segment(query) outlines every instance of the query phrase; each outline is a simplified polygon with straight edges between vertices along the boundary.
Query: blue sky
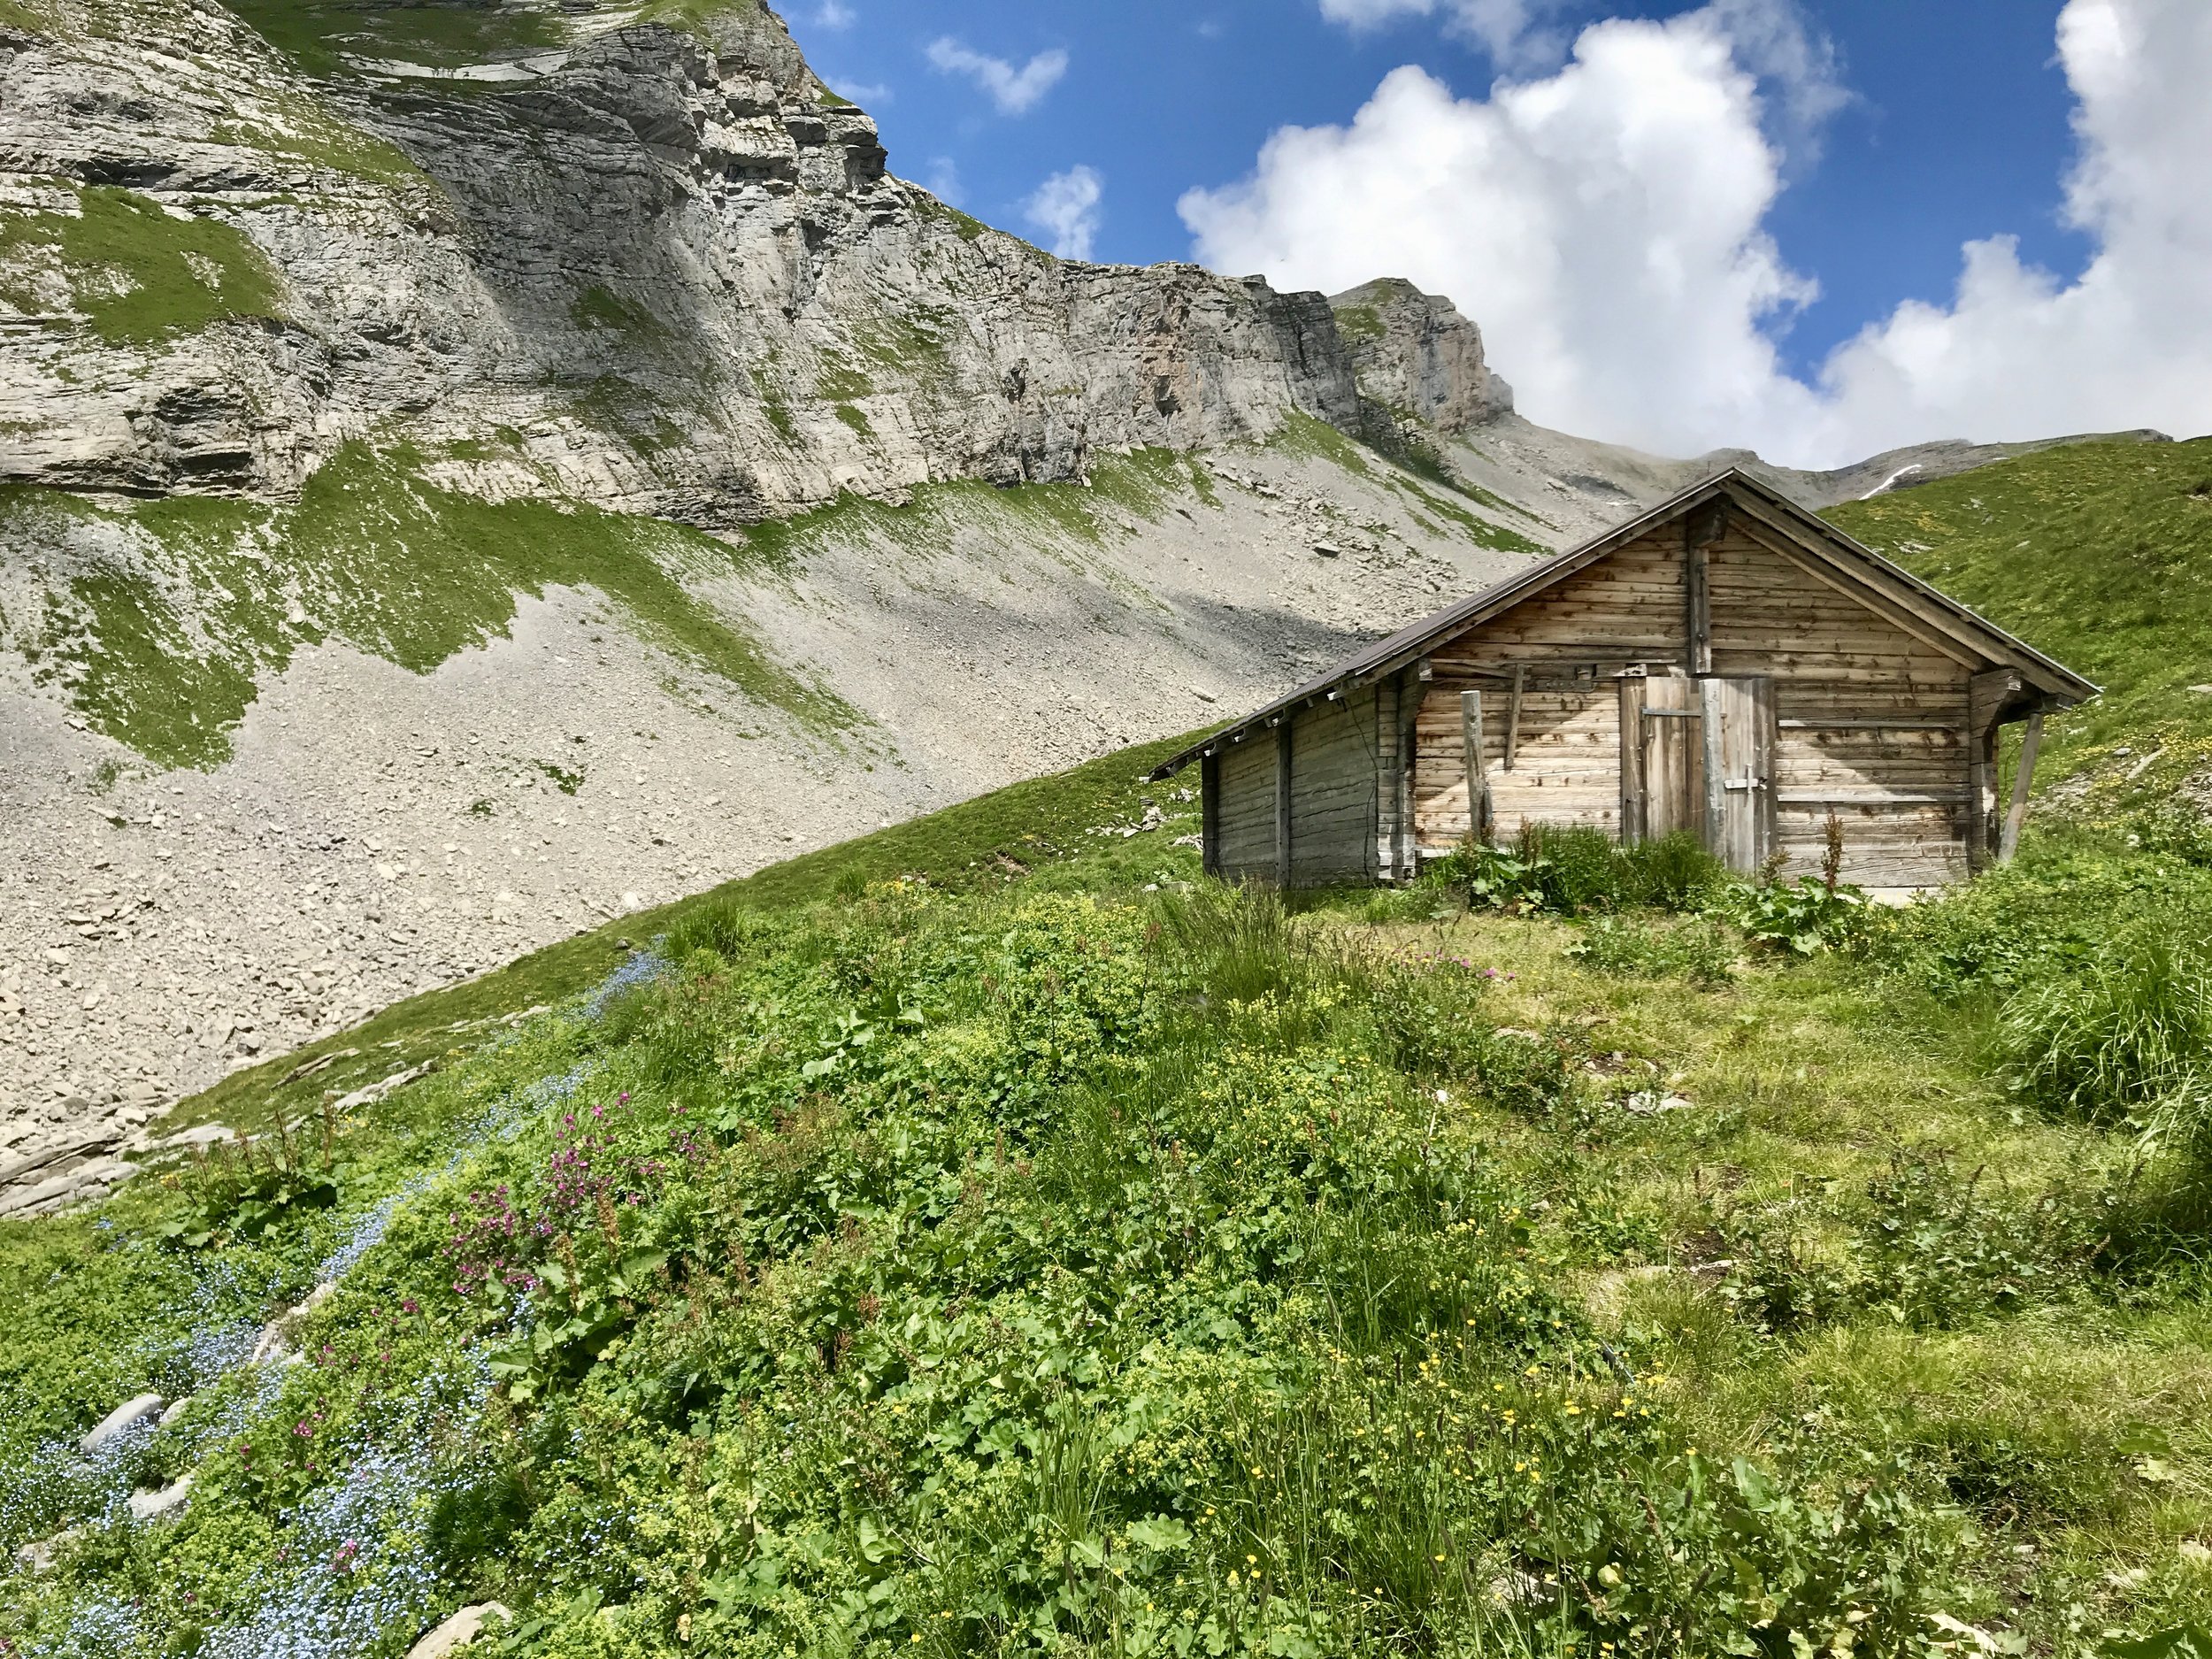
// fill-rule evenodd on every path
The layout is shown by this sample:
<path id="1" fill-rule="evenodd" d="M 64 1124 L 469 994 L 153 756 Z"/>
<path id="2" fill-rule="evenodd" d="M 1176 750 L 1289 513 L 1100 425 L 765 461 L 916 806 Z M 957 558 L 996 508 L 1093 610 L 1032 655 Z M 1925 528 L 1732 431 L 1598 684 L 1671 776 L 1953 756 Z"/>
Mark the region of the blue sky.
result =
<path id="1" fill-rule="evenodd" d="M 1939 434 L 1952 422 L 2083 425 L 2146 424 L 2200 412 L 2137 385 L 2138 422 L 2127 390 L 2070 400 L 2061 387 L 2026 401 L 2001 388 L 1961 403 L 1901 328 L 1907 302 L 1960 313 L 1961 354 L 1971 349 L 1961 274 L 1986 238 L 2015 239 L 1989 286 L 2072 291 L 2102 247 L 2109 224 L 2067 222 L 2068 173 L 2083 150 L 2074 125 L 2108 59 L 2135 78 L 2105 87 L 2107 145 L 2188 146 L 2193 134 L 2133 119 L 2161 96 L 2161 78 L 2212 75 L 2212 6 L 2194 0 L 1717 0 L 1700 6 L 1613 0 L 782 0 L 785 14 L 820 74 L 878 117 L 896 172 L 938 188 L 981 219 L 1052 243 L 1028 207 L 1048 177 L 1088 168 L 1097 180 L 1091 255 L 1110 261 L 1251 258 L 1283 286 L 1348 286 L 1354 270 L 1442 284 L 1485 328 L 1532 413 L 1615 427 L 1601 434 L 1673 449 L 1759 438 L 1778 426 L 1801 452 Z M 1575 196 L 1574 157 L 1547 154 L 1543 185 L 1488 178 L 1495 88 L 1549 82 L 1604 33 L 1577 36 L 1609 19 L 1668 27 L 1685 96 L 1703 96 L 1716 73 L 1684 56 L 1696 30 L 1723 43 L 1758 92 L 1736 129 L 1688 123 L 1682 142 L 1711 144 L 1740 202 L 1716 185 L 1713 243 L 1687 256 L 1744 281 L 1727 314 L 1684 320 L 1630 290 L 1581 303 L 1647 316 L 1655 335 L 1717 331 L 1713 351 L 1738 362 L 1677 429 L 1542 334 L 1588 333 L 1576 313 L 1530 318 L 1527 301 L 1488 295 L 1486 273 L 1517 254 L 1470 230 L 1455 252 L 1434 246 L 1462 201 L 1518 211 L 1523 189 Z M 1359 156 L 1330 150 L 1346 211 L 1305 197 L 1308 166 L 1263 167 L 1263 150 L 1283 127 L 1347 128 L 1408 64 L 1429 78 Z M 1470 150 L 1388 226 L 1350 211 L 1368 186 L 1357 168 L 1418 172 L 1430 128 Z M 1612 242 L 1550 199 L 1539 202 L 1563 268 L 1627 267 L 1652 250 Z M 1186 192 L 1240 190 L 1236 211 L 1196 237 Z M 2153 209 L 2198 224 L 2194 187 L 2167 168 Z M 1840 419 L 1845 373 L 1862 380 L 1912 379 L 1910 388 L 1861 396 L 1870 412 Z M 1867 330 L 1883 331 L 1880 372 L 1837 353 Z M 1772 180 L 1747 179 L 1741 140 L 1763 139 L 1772 155 Z M 1608 187 L 1648 193 L 1655 215 L 1678 183 L 1653 173 Z M 1611 29 L 1617 45 L 1657 50 L 1658 32 Z M 1770 50 L 1778 30 L 1796 42 L 1795 71 Z M 2143 219 L 2142 202 L 2113 201 L 2105 219 Z M 1609 357 L 1640 355 L 1634 337 L 1608 334 Z M 1663 96 L 1629 125 L 1672 119 Z M 1796 107 L 1808 79 L 1819 84 L 1812 115 Z M 1529 14 L 1519 30 L 1495 26 L 1498 12 Z M 2081 326 L 2055 314 L 2043 319 L 2060 335 Z"/>
<path id="2" fill-rule="evenodd" d="M 836 87 L 863 88 L 901 174 L 929 182 L 949 163 L 968 211 L 1026 234 L 1022 206 L 1047 175 L 1080 164 L 1103 177 L 1096 258 L 1140 263 L 1190 257 L 1193 237 L 1176 212 L 1182 193 L 1241 176 L 1275 127 L 1348 120 L 1392 67 L 1418 62 L 1464 96 L 1486 92 L 1500 68 L 1483 47 L 1417 16 L 1356 33 L 1326 20 L 1310 0 L 847 0 L 827 14 L 850 22 L 828 27 L 815 0 L 794 0 L 785 14 L 818 70 Z M 1853 99 L 1824 133 L 1820 157 L 1798 165 L 1769 225 L 1791 265 L 1818 278 L 1823 292 L 1784 334 L 1786 360 L 1801 371 L 1902 299 L 1945 300 L 1957 279 L 1960 244 L 2000 231 L 2020 234 L 2024 257 L 2069 275 L 2078 271 L 2088 245 L 2059 222 L 2061 173 L 2072 148 L 2068 91 L 2053 49 L 2059 0 L 1829 0 L 1807 10 L 1838 48 L 1842 79 Z M 1068 54 L 1064 75 L 1025 113 L 1003 114 L 972 80 L 933 69 L 926 49 L 945 37 L 1018 66 L 1055 50 Z M 1679 5 L 1608 5 L 1588 14 L 1663 17 L 1687 9 Z"/>

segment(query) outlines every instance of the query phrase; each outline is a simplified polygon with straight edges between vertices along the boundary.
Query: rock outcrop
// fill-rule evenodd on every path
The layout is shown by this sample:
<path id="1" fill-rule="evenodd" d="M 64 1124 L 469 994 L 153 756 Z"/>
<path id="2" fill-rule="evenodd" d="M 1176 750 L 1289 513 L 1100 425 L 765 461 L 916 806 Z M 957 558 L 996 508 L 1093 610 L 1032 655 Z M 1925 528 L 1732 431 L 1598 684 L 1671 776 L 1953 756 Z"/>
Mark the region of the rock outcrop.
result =
<path id="1" fill-rule="evenodd" d="M 1385 278 L 1335 296 L 1330 301 L 1362 395 L 1398 424 L 1415 424 L 1441 434 L 1461 434 L 1512 411 L 1511 387 L 1489 370 L 1479 326 L 1461 315 L 1448 298 L 1427 295 L 1403 279 Z"/>
<path id="2" fill-rule="evenodd" d="M 1295 412 L 1357 432 L 1361 396 L 1330 305 L 1181 265 L 1136 269 L 1065 263 L 961 215 L 890 173 L 873 121 L 824 91 L 773 15 L 740 0 L 693 31 L 646 21 L 582 38 L 539 78 L 514 86 L 303 75 L 231 14 L 181 0 L 137 0 L 115 29 L 52 0 L 55 32 L 1 34 L 0 169 L 10 176 L 0 331 L 16 345 L 0 375 L 0 477 L 77 490 L 288 495 L 347 439 L 400 436 L 443 457 L 466 487 L 495 495 L 557 490 L 608 507 L 721 526 L 955 477 L 1002 483 L 1081 479 L 1099 452 L 1263 439 Z M 1446 384 L 1455 367 L 1445 326 L 1419 380 L 1455 416 L 1472 406 Z"/>

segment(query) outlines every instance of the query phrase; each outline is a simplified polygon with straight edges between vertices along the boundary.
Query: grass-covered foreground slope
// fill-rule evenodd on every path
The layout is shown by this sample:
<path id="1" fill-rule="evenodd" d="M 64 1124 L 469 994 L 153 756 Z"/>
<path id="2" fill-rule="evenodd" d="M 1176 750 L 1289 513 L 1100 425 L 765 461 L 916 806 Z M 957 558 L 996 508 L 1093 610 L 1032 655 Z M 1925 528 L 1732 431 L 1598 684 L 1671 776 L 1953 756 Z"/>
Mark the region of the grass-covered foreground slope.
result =
<path id="1" fill-rule="evenodd" d="M 441 1069 L 348 1116 L 303 1109 L 256 1145 L 134 1181 L 96 1213 L 0 1229 L 0 1545 L 58 1540 L 0 1591 L 0 1640 L 23 1654 L 398 1654 L 455 1607 L 495 1597 L 517 1612 L 495 1649 L 543 1654 L 2180 1653 L 2212 1612 L 2212 1372 L 2203 1274 L 2202 960 L 2212 876 L 2087 842 L 2054 845 L 1969 895 L 1878 926 L 1823 920 L 1830 949 L 1783 961 L 1717 917 L 1740 903 L 1686 856 L 1661 873 L 1678 915 L 1641 909 L 1601 849 L 1561 841 L 1502 914 L 1442 879 L 1402 895 L 1355 895 L 1302 916 L 1197 880 L 1187 802 L 1140 781 L 1140 752 L 800 862 L 631 928 L 645 958 L 583 941 L 474 991 L 484 1012 L 531 997 L 549 1011 L 457 1041 Z M 87 1458 L 73 1440 L 141 1390 L 187 1403 Z M 250 1360 L 260 1323 L 295 1303 L 283 1360 Z M 234 1090 L 229 1120 L 260 1128 L 269 1073 Z M 127 1502 L 191 1475 L 184 1502 L 142 1522 Z M 388 1016 L 403 1043 L 460 1000 Z M 1148 793 L 1168 821 L 1130 836 Z"/>
<path id="2" fill-rule="evenodd" d="M 2090 799 L 2101 816 L 2114 818 L 2167 802 L 2192 775 L 2201 784 L 2212 753 L 2212 693 L 2191 691 L 2212 677 L 2212 438 L 2173 444 L 2097 444 L 2056 449 L 1832 511 L 1840 526 L 2101 685 L 2103 695 L 2053 723 L 2038 776 L 2053 781 L 2086 772 L 2103 780 Z"/>

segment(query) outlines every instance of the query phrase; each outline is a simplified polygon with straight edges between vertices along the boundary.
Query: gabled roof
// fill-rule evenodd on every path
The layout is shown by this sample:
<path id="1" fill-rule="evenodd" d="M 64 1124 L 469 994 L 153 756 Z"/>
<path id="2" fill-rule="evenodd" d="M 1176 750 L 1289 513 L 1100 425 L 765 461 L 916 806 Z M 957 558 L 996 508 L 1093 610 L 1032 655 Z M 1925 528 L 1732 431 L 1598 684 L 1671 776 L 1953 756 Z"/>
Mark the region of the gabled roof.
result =
<path id="1" fill-rule="evenodd" d="M 1874 603 L 1876 608 L 1902 612 L 1980 658 L 1988 668 L 2015 668 L 2040 706 L 2069 707 L 2097 694 L 2097 687 L 1795 503 L 1757 478 L 1732 467 L 1692 487 L 1640 517 L 1441 611 L 1348 657 L 1266 706 L 1218 730 L 1155 769 L 1153 779 L 1164 778 L 1225 743 L 1240 741 L 1256 728 L 1273 725 L 1300 708 L 1386 677 L 1542 591 L 1594 565 L 1624 546 L 1714 502 L 1723 499 Z"/>

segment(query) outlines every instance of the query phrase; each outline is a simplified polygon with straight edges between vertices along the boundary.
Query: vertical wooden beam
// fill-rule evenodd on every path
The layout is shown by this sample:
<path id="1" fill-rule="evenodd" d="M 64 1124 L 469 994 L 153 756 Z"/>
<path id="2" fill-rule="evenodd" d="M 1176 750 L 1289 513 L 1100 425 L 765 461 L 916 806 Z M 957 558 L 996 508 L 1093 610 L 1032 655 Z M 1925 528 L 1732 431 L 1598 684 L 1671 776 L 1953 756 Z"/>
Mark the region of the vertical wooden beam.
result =
<path id="1" fill-rule="evenodd" d="M 2007 703 L 2024 689 L 2024 678 L 2014 669 L 1998 669 L 1976 674 L 1970 680 L 1966 726 L 1968 809 L 1964 836 L 1970 873 L 1980 873 L 1994 862 L 2000 838 L 1998 744 L 2000 721 Z"/>
<path id="2" fill-rule="evenodd" d="M 1685 521 L 1686 671 L 1694 676 L 1712 672 L 1711 625 L 1709 548 L 1726 533 L 1729 504 L 1723 497 L 1688 515 Z"/>
<path id="3" fill-rule="evenodd" d="M 1403 760 L 1397 715 L 1404 678 L 1402 673 L 1377 683 L 1373 691 L 1373 730 L 1371 751 L 1375 757 L 1373 835 L 1369 845 L 1367 876 L 1370 880 L 1388 881 L 1396 876 L 1401 803 L 1398 785 Z"/>
<path id="4" fill-rule="evenodd" d="M 1621 820 L 1620 839 L 1624 845 L 1636 845 L 1647 839 L 1645 821 L 1644 743 L 1642 710 L 1647 694 L 1645 674 L 1640 670 L 1631 670 L 1618 679 L 1619 712 L 1618 763 L 1621 794 Z"/>
<path id="5" fill-rule="evenodd" d="M 1209 753 L 1202 757 L 1201 764 L 1202 825 L 1202 867 L 1205 874 L 1217 878 L 1221 873 L 1220 776 L 1222 760 L 1217 753 Z"/>
<path id="6" fill-rule="evenodd" d="M 1395 871 L 1400 880 L 1409 881 L 1418 875 L 1418 831 L 1417 794 L 1418 763 L 1418 718 L 1428 687 L 1428 675 L 1411 672 L 1402 678 L 1398 712 L 1402 764 L 1398 782 L 1400 790 L 1400 839 Z"/>
<path id="7" fill-rule="evenodd" d="M 1292 821 L 1293 818 L 1293 739 L 1294 715 L 1286 713 L 1277 726 L 1276 821 L 1277 877 L 1279 887 L 1287 890 L 1293 883 Z"/>
<path id="8" fill-rule="evenodd" d="M 1471 834 L 1478 840 L 1487 839 L 1491 815 L 1488 782 L 1483 752 L 1482 692 L 1471 689 L 1461 693 L 1463 751 L 1468 790 Z"/>
<path id="9" fill-rule="evenodd" d="M 1517 747 L 1518 730 L 1521 719 L 1525 677 L 1525 664 L 1516 663 L 1512 670 L 1507 725 L 1504 743 L 1502 770 L 1512 771 L 1515 766 Z"/>
<path id="10" fill-rule="evenodd" d="M 1696 687 L 1701 718 L 1700 721 L 1703 765 L 1704 822 L 1702 839 L 1709 849 L 1726 859 L 1727 850 L 1724 837 L 1726 817 L 1726 778 L 1724 735 L 1727 682 L 1709 679 L 1701 681 Z"/>
<path id="11" fill-rule="evenodd" d="M 2010 806 L 2004 823 L 1998 854 L 1999 864 L 2009 863 L 2016 854 L 2018 842 L 2027 812 L 2030 789 L 2042 733 L 2044 714 L 2039 710 L 2030 716 L 2024 738 L 2023 748 L 2014 783 Z"/>

